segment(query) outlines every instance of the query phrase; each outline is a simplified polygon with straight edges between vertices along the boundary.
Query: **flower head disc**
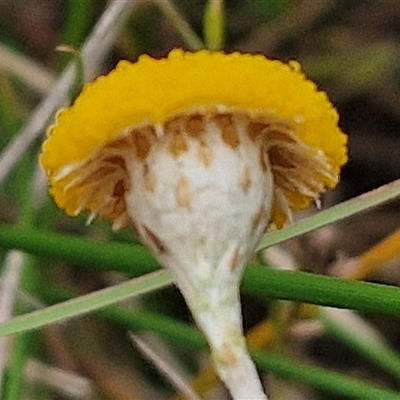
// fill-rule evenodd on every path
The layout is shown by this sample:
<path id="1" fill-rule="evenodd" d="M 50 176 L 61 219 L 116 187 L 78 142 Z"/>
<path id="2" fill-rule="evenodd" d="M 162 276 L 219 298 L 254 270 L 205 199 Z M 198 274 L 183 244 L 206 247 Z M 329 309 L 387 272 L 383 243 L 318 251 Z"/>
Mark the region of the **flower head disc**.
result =
<path id="1" fill-rule="evenodd" d="M 275 190 L 274 222 L 279 226 L 284 222 L 290 208 L 304 208 L 327 187 L 333 187 L 337 183 L 340 168 L 347 160 L 346 137 L 338 127 L 338 115 L 324 92 L 317 91 L 315 84 L 306 79 L 296 63 L 287 64 L 256 55 L 202 51 L 191 53 L 177 49 L 171 52 L 167 58 L 158 60 L 142 55 L 137 63 L 120 62 L 114 71 L 88 85 L 73 105 L 58 114 L 56 123 L 49 130 L 40 160 L 50 180 L 52 193 L 59 206 L 74 216 L 85 208 L 116 221 L 116 225 L 127 224 L 123 194 L 133 182 L 127 182 L 124 161 L 118 154 L 120 146 L 124 147 L 129 136 L 138 157 L 145 159 L 166 125 L 178 115 L 193 112 L 192 125 L 205 123 L 203 117 L 205 112 L 239 112 L 248 115 L 251 135 L 260 142 L 274 174 Z"/>

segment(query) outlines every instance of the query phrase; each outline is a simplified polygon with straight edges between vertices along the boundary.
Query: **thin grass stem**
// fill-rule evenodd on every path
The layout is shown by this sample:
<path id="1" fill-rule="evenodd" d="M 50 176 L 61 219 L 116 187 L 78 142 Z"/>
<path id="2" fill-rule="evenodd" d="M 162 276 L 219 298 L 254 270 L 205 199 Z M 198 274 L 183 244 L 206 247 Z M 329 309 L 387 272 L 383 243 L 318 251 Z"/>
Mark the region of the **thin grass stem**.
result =
<path id="1" fill-rule="evenodd" d="M 334 206 L 315 215 L 304 219 L 289 226 L 281 230 L 273 231 L 266 234 L 258 246 L 257 251 L 261 250 L 299 236 L 330 224 L 338 222 L 344 219 L 366 211 L 372 208 L 395 199 L 400 196 L 400 180 L 396 180 L 364 194 Z"/>

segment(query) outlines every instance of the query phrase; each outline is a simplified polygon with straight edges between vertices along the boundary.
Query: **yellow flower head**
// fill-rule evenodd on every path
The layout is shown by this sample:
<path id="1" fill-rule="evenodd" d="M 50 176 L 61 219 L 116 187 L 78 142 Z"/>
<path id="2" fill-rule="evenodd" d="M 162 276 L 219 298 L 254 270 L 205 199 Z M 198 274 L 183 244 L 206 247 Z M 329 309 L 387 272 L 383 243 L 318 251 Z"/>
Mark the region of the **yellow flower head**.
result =
<path id="1" fill-rule="evenodd" d="M 318 91 L 314 83 L 306 78 L 296 63 L 287 64 L 258 55 L 202 51 L 192 53 L 177 49 L 170 52 L 167 58 L 158 59 L 142 55 L 136 63 L 121 61 L 113 72 L 88 84 L 72 106 L 59 112 L 56 123 L 49 129 L 40 160 L 50 180 L 51 192 L 59 206 L 74 215 L 86 209 L 114 220 L 119 219 L 118 225 L 126 224 L 124 192 L 136 182 L 127 182 L 124 176 L 126 168 L 114 149 L 124 150 L 123 142 L 130 141 L 138 157 L 145 159 L 162 134 L 179 116 L 190 115 L 185 123 L 193 127 L 203 123 L 206 115 L 217 114 L 231 118 L 236 114 L 246 115 L 250 137 L 259 142 L 273 172 L 275 185 L 273 219 L 278 226 L 282 225 L 290 208 L 304 208 L 326 188 L 336 186 L 340 168 L 347 161 L 346 137 L 338 127 L 338 114 L 324 92 Z M 178 135 L 171 148 L 178 153 L 185 148 L 185 136 Z M 235 141 L 235 135 L 224 135 L 225 142 Z M 175 129 L 169 127 L 172 137 Z M 102 165 L 96 163 L 100 156 Z"/>

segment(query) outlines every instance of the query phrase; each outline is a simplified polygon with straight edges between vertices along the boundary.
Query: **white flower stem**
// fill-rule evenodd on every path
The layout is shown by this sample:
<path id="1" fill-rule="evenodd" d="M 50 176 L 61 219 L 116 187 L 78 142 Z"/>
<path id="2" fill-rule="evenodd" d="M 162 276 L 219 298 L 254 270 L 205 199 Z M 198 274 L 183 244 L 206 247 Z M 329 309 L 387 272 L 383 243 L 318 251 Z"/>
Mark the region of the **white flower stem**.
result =
<path id="1" fill-rule="evenodd" d="M 211 312 L 202 315 L 199 319 L 199 324 L 207 337 L 211 348 L 215 367 L 220 377 L 225 383 L 231 394 L 234 399 L 268 399 L 264 393 L 255 367 L 247 351 L 244 338 L 241 331 L 238 326 L 234 326 L 228 315 L 219 313 L 215 315 Z M 216 330 L 220 330 L 220 335 L 224 338 L 223 342 L 214 339 Z"/>
<path id="2" fill-rule="evenodd" d="M 248 353 L 242 330 L 242 323 L 238 284 L 234 283 L 220 287 L 218 279 L 211 282 L 203 283 L 199 281 L 187 280 L 181 274 L 176 281 L 199 327 L 206 337 L 210 346 L 215 367 L 219 376 L 229 390 L 233 399 L 247 399 L 268 400 L 263 390 L 256 369 Z"/>

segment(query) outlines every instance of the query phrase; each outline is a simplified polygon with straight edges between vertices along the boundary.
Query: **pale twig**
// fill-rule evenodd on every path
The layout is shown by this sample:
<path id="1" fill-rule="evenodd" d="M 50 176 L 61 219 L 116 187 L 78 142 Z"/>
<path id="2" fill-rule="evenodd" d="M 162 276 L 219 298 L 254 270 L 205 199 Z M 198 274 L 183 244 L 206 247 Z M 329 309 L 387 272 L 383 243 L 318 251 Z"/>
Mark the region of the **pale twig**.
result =
<path id="1" fill-rule="evenodd" d="M 267 261 L 267 263 L 277 269 L 283 270 L 294 271 L 298 269 L 298 266 L 294 256 L 290 252 L 284 248 L 280 246 L 273 246 L 264 250 L 263 255 Z"/>
<path id="2" fill-rule="evenodd" d="M 40 383 L 52 388 L 63 395 L 76 399 L 86 399 L 91 398 L 94 394 L 94 385 L 89 379 L 71 371 L 67 371 L 60 368 L 42 363 L 36 360 L 30 359 L 27 363 L 25 371 L 26 380 L 33 382 Z"/>
<path id="3" fill-rule="evenodd" d="M 364 342 L 366 346 L 381 346 L 384 342 L 382 335 L 361 317 L 351 310 L 326 307 L 319 307 L 319 313 L 318 315 L 323 324 L 333 324 L 344 331 L 349 335 L 357 338 L 357 341 Z"/>
<path id="4" fill-rule="evenodd" d="M 24 257 L 22 252 L 14 250 L 9 252 L 6 258 L 1 287 L 0 292 L 0 322 L 6 321 L 10 319 L 12 315 L 22 271 L 24 261 Z M 9 338 L 5 337 L 0 338 L 0 389 L 2 386 L 2 382 L 7 361 L 9 348 Z"/>
<path id="5" fill-rule="evenodd" d="M 327 332 L 360 354 L 391 374 L 394 378 L 399 379 L 400 375 L 400 358 L 397 352 L 388 345 L 384 337 L 374 327 L 351 310 L 326 307 L 325 308 L 319 307 L 319 311 L 317 315 L 318 320 L 322 323 Z"/>
<path id="6" fill-rule="evenodd" d="M 135 345 L 157 368 L 173 385 L 176 389 L 186 396 L 187 399 L 192 400 L 201 400 L 201 399 L 186 380 L 182 376 L 168 361 L 161 356 L 141 337 L 133 332 L 129 332 L 130 338 Z"/>
<path id="7" fill-rule="evenodd" d="M 45 66 L 41 65 L 28 57 L 11 50 L 6 46 L 0 43 L 0 69 L 17 77 L 32 89 L 42 94 L 46 94 L 54 82 L 53 74 L 47 70 Z"/>
<path id="8" fill-rule="evenodd" d="M 71 87 L 73 86 L 75 78 L 75 64 L 70 64 L 44 100 L 39 105 L 28 120 L 14 140 L 6 147 L 0 157 L 0 182 L 2 182 L 6 177 L 32 143 L 43 131 L 50 118 L 61 105 L 67 101 Z M 85 43 L 82 49 L 82 58 L 86 70 L 85 75 L 88 76 L 92 75 L 97 66 L 109 51 L 120 31 L 121 26 L 124 19 L 129 13 L 131 9 L 136 3 L 131 0 L 113 0 L 105 11 Z"/>
<path id="9" fill-rule="evenodd" d="M 42 309 L 46 307 L 46 305 L 33 296 L 31 295 L 26 292 L 19 289 L 17 295 L 17 301 L 28 308 L 33 310 Z M 0 285 L 2 285 L 5 279 L 1 278 L 0 279 Z"/>

